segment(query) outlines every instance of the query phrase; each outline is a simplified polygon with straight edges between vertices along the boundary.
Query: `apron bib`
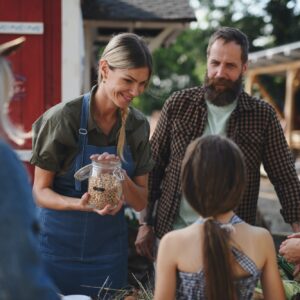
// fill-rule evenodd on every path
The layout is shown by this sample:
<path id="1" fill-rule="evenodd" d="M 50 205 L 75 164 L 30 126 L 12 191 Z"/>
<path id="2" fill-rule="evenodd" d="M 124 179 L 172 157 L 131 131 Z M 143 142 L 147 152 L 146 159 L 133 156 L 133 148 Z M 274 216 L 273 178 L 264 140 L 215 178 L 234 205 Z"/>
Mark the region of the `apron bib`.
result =
<path id="1" fill-rule="evenodd" d="M 109 215 L 101 216 L 93 212 L 69 211 L 63 211 L 41 208 L 39 214 L 41 227 L 40 238 L 40 247 L 47 271 L 63 294 L 83 294 L 94 296 L 98 294 L 99 288 L 91 288 L 104 286 L 114 289 L 126 288 L 127 282 L 128 236 L 126 221 L 123 208 L 114 216 Z M 64 175 L 55 177 L 53 185 L 53 190 L 58 193 L 67 196 L 80 198 L 87 190 L 87 181 L 79 182 L 74 179 L 74 174 L 77 170 L 91 162 L 89 158 L 91 154 L 107 152 L 111 154 L 117 154 L 116 146 L 97 147 L 87 143 L 87 124 L 89 109 L 90 93 L 84 95 L 81 117 L 81 127 L 79 131 L 79 143 L 80 151 L 72 165 Z M 126 170 L 129 177 L 133 175 L 134 165 L 130 149 L 126 144 L 124 152 L 125 161 L 121 167 Z"/>

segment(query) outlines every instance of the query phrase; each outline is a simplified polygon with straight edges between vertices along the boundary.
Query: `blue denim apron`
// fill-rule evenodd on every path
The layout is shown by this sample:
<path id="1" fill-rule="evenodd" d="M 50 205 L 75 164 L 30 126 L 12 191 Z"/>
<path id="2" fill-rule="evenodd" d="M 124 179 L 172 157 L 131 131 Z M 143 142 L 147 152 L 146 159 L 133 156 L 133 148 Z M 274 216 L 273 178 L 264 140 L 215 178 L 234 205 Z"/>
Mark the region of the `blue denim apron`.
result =
<path id="1" fill-rule="evenodd" d="M 127 284 L 128 232 L 123 208 L 114 216 L 109 215 L 103 216 L 93 212 L 71 211 L 63 211 L 41 208 L 39 213 L 41 226 L 40 239 L 40 247 L 47 271 L 52 278 L 62 294 L 84 294 L 92 296 L 97 295 L 99 288 L 92 287 L 104 287 L 112 289 L 118 289 L 125 288 Z M 83 166 L 91 163 L 89 158 L 91 154 L 107 152 L 116 155 L 116 146 L 96 147 L 87 143 L 87 127 L 89 111 L 90 93 L 84 95 L 81 117 L 81 127 L 79 131 L 79 145 L 80 151 L 72 165 L 65 175 L 54 177 L 53 190 L 58 193 L 67 196 L 80 198 L 87 189 L 87 181 L 79 182 L 74 179 L 74 173 Z M 130 177 L 133 173 L 134 166 L 130 149 L 126 146 L 124 152 L 125 161 L 122 166 Z"/>

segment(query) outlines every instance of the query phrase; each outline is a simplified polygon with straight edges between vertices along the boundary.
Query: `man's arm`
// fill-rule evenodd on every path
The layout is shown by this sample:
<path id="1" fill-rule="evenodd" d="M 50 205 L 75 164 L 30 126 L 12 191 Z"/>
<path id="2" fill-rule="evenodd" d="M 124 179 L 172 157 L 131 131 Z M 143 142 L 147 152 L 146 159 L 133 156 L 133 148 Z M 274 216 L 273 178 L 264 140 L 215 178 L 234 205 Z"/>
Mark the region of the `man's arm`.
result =
<path id="1" fill-rule="evenodd" d="M 265 149 L 263 155 L 263 163 L 270 180 L 274 186 L 280 202 L 282 206 L 281 213 L 286 223 L 291 224 L 293 231 L 297 232 L 300 231 L 299 220 L 300 222 L 300 183 L 296 171 L 293 157 L 287 143 L 281 126 L 277 118 L 274 109 L 272 112 L 266 133 L 266 138 Z"/>
<path id="2" fill-rule="evenodd" d="M 155 162 L 155 165 L 153 169 L 149 174 L 149 190 L 148 205 L 140 214 L 140 226 L 137 238 L 135 243 L 137 252 L 140 255 L 145 256 L 151 259 L 154 259 L 153 251 L 155 239 L 153 225 L 154 225 L 154 218 L 156 201 L 160 198 L 161 191 L 160 187 L 164 176 L 166 166 L 169 160 L 170 138 L 171 133 L 169 124 L 171 116 L 171 105 L 172 95 L 164 105 L 158 122 L 150 142 L 151 146 L 152 157 Z"/>
<path id="3" fill-rule="evenodd" d="M 168 163 L 170 154 L 169 152 L 170 147 L 171 133 L 171 126 L 169 125 L 171 122 L 171 113 L 172 95 L 165 103 L 162 110 L 161 114 L 154 132 L 152 136 L 150 141 L 152 157 L 155 162 L 155 166 L 149 174 L 149 193 L 147 209 L 145 210 L 144 214 L 141 214 L 141 219 L 139 220 L 143 223 L 146 223 L 153 226 L 153 214 L 155 206 L 156 201 L 160 198 L 161 191 L 160 187 L 165 173 L 165 169 Z"/>

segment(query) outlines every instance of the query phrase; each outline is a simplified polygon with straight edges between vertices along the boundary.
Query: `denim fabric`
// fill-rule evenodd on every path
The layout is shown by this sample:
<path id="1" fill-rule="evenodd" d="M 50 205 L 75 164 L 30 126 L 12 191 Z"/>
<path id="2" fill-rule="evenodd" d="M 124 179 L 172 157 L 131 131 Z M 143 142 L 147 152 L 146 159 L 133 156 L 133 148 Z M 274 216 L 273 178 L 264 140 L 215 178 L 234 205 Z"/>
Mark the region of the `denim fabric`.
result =
<path id="1" fill-rule="evenodd" d="M 36 218 L 36 208 L 33 199 L 30 185 L 28 181 L 28 177 L 23 166 L 11 148 L 0 140 L 0 178 L 1 202 L 0 211 L 0 299 L 19 300 L 51 300 L 60 299 L 53 284 L 47 276 L 42 266 L 41 260 L 38 252 L 37 235 L 38 228 Z"/>
<path id="2" fill-rule="evenodd" d="M 127 284 L 127 267 L 128 245 L 127 226 L 123 208 L 114 216 L 108 215 L 102 216 L 93 212 L 71 211 L 63 211 L 41 208 L 39 216 L 41 225 L 40 244 L 44 262 L 47 270 L 53 280 L 63 294 L 85 294 L 91 296 L 96 296 L 100 287 L 115 289 L 125 288 Z M 116 154 L 116 146 L 100 147 L 88 144 L 87 138 L 84 134 L 79 141 L 80 151 L 69 169 L 64 175 L 54 177 L 53 190 L 58 193 L 67 196 L 80 198 L 87 190 L 87 182 L 80 183 L 78 191 L 74 175 L 79 168 L 90 163 L 90 154 L 106 152 Z M 128 147 L 124 154 L 126 163 L 121 165 L 130 177 L 133 171 L 133 165 L 131 152 Z M 81 124 L 81 132 L 85 132 L 87 124 L 88 105 L 89 93 L 83 102 Z"/>

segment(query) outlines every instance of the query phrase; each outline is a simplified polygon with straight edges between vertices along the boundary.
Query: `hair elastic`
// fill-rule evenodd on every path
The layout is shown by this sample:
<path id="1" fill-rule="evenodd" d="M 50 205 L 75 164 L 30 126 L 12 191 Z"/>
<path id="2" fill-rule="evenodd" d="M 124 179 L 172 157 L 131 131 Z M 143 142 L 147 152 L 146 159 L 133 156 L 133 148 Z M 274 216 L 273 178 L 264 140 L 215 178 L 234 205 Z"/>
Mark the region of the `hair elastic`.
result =
<path id="1" fill-rule="evenodd" d="M 209 220 L 212 220 L 215 224 L 219 225 L 221 229 L 223 229 L 228 232 L 231 233 L 235 233 L 236 230 L 234 226 L 230 223 L 222 223 L 218 221 L 212 216 L 204 218 L 200 221 L 202 221 L 202 223 L 204 223 Z"/>

